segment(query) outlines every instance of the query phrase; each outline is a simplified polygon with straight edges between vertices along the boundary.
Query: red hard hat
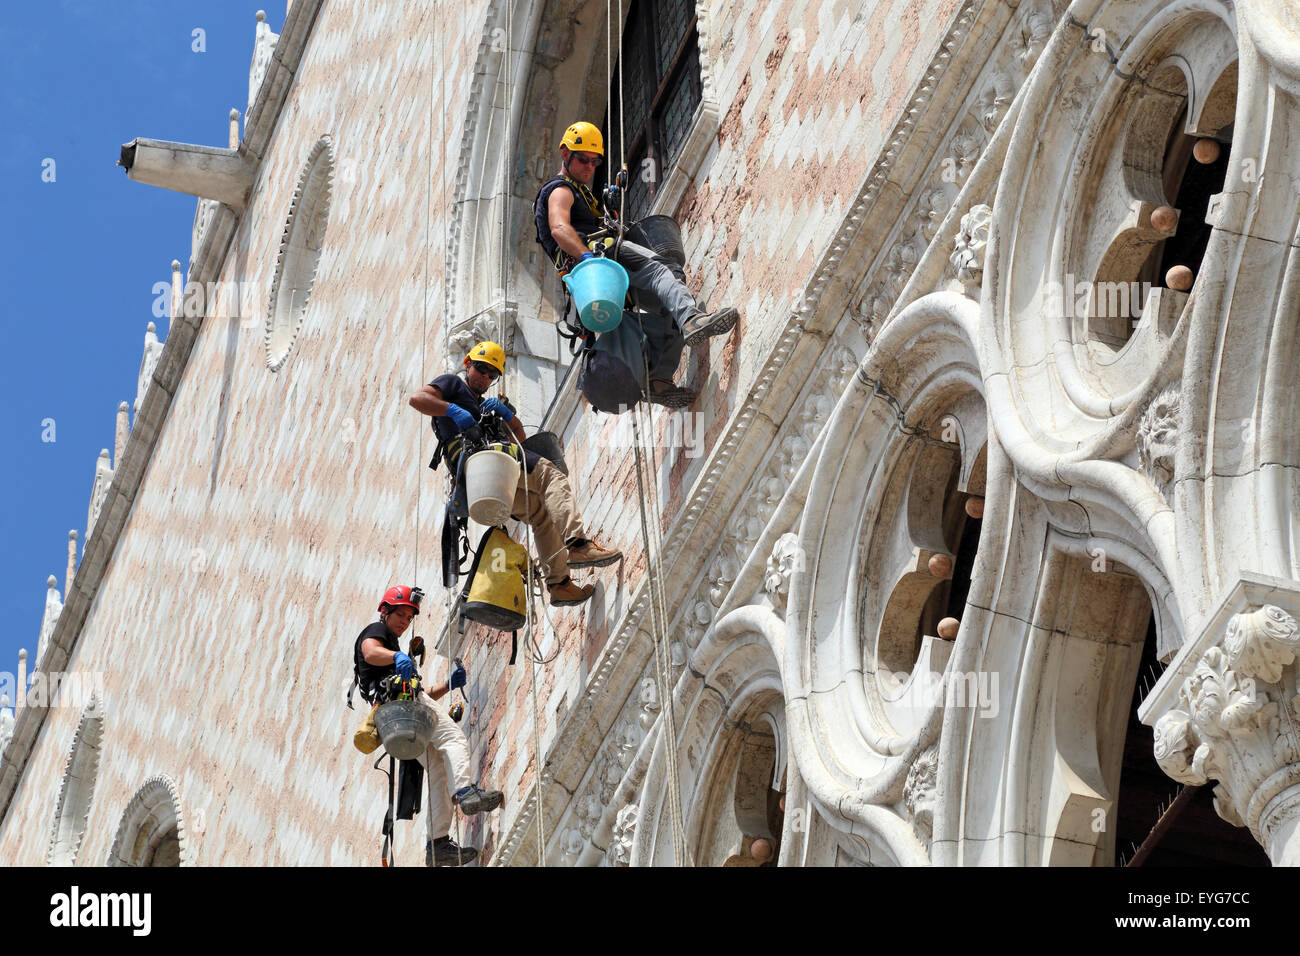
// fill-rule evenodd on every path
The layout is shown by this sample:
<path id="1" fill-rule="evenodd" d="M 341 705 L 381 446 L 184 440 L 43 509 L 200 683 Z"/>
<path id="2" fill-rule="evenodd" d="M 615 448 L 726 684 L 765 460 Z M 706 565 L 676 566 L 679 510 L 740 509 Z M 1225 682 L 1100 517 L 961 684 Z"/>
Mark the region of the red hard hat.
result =
<path id="1" fill-rule="evenodd" d="M 419 612 L 419 605 L 424 593 L 420 589 L 406 586 L 393 586 L 388 588 L 381 600 L 378 610 L 382 612 L 385 605 L 391 607 L 404 606 L 412 608 L 418 616 Z"/>

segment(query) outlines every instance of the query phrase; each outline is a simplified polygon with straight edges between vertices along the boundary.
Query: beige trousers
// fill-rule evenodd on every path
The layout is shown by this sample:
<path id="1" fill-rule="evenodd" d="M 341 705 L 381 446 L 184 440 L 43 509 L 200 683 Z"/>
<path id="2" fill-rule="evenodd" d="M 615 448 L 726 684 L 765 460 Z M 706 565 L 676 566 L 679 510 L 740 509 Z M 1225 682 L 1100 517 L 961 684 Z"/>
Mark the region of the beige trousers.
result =
<path id="1" fill-rule="evenodd" d="M 573 538 L 585 538 L 582 521 L 574 506 L 572 489 L 566 476 L 548 460 L 541 459 L 530 475 L 522 469 L 512 508 L 511 516 L 517 520 L 526 521 L 533 529 L 539 560 L 548 584 L 557 584 L 568 576 L 567 541 Z"/>
<path id="2" fill-rule="evenodd" d="M 424 755 L 417 758 L 425 770 L 428 788 L 427 833 L 430 838 L 440 838 L 449 834 L 453 818 L 452 795 L 470 784 L 468 744 L 466 736 L 457 723 L 451 720 L 444 703 L 449 701 L 450 695 L 435 703 L 423 694 L 418 698 L 433 713 L 434 733 Z"/>

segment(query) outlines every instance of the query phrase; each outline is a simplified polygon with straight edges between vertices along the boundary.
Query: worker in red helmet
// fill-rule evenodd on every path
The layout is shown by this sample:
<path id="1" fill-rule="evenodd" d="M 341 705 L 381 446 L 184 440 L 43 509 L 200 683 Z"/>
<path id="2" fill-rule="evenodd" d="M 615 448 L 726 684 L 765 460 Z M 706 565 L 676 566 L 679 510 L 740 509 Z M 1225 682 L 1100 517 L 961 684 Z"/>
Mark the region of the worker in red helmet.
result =
<path id="1" fill-rule="evenodd" d="M 473 860 L 478 853 L 474 847 L 459 847 L 450 836 L 453 801 L 467 815 L 490 811 L 502 806 L 503 796 L 499 790 L 483 790 L 470 781 L 468 742 L 458 724 L 432 704 L 454 689 L 465 685 L 468 675 L 463 667 L 456 667 L 445 682 L 433 687 L 422 683 L 420 701 L 427 706 L 433 719 L 434 732 L 425 754 L 417 758 L 427 773 L 429 806 L 428 826 L 434 864 L 455 866 Z M 356 684 L 365 700 L 373 704 L 380 682 L 386 677 L 397 673 L 406 681 L 415 676 L 414 661 L 400 649 L 399 639 L 417 615 L 423 594 L 419 588 L 396 585 L 386 590 L 378 606 L 380 620 L 367 626 L 356 639 L 354 653 Z M 444 668 L 438 667 L 439 658 L 431 662 L 430 673 L 440 673 Z"/>

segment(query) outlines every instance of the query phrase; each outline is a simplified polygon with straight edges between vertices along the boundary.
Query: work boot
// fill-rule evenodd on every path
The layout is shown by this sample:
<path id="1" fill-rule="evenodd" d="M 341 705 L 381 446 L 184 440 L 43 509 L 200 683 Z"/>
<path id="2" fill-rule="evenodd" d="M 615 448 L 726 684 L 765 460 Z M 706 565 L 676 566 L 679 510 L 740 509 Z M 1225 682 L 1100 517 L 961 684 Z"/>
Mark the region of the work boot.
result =
<path id="1" fill-rule="evenodd" d="M 503 799 L 502 792 L 494 790 L 482 790 L 476 785 L 469 785 L 456 793 L 453 798 L 457 803 L 464 814 L 471 815 L 494 810 L 501 806 Z"/>
<path id="2" fill-rule="evenodd" d="M 693 347 L 708 337 L 725 334 L 732 330 L 739 318 L 738 310 L 733 307 L 728 307 L 709 314 L 697 314 L 684 322 L 681 330 L 685 338 L 685 345 Z"/>
<path id="3" fill-rule="evenodd" d="M 426 846 L 426 865 L 439 866 L 459 866 L 473 861 L 477 856 L 477 849 L 473 847 L 459 847 L 448 835 L 437 839 L 432 842 L 431 851 Z"/>
<path id="4" fill-rule="evenodd" d="M 595 590 L 594 585 L 578 586 L 567 576 L 562 581 L 548 586 L 551 605 L 556 607 L 575 606 L 583 603 L 590 599 Z"/>
<path id="5" fill-rule="evenodd" d="M 570 546 L 568 550 L 568 566 L 572 568 L 603 567 L 617 562 L 622 556 L 621 551 L 603 549 L 592 540 L 586 540 L 579 544 Z"/>
<path id="6" fill-rule="evenodd" d="M 685 408 L 694 403 L 698 393 L 693 389 L 677 386 L 670 381 L 662 380 L 651 380 L 647 398 L 649 402 L 668 408 Z"/>

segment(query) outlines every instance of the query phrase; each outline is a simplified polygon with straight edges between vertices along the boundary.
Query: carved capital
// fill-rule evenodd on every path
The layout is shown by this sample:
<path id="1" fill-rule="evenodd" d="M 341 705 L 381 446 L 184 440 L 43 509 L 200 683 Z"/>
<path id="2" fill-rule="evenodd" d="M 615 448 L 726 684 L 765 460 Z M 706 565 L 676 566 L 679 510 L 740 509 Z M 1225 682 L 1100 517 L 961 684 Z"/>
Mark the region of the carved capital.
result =
<path id="1" fill-rule="evenodd" d="M 1296 734 L 1295 658 L 1300 645 L 1295 618 L 1277 606 L 1263 605 L 1234 614 L 1227 623 L 1221 642 L 1203 649 L 1190 674 L 1181 679 L 1174 705 L 1155 722 L 1154 754 L 1161 768 L 1175 780 L 1197 786 L 1217 779 L 1215 808 L 1228 823 L 1248 826 L 1277 862 L 1279 847 L 1271 847 L 1268 832 L 1292 820 L 1300 808 L 1294 799 L 1277 799 L 1300 781 L 1300 739 Z"/>

